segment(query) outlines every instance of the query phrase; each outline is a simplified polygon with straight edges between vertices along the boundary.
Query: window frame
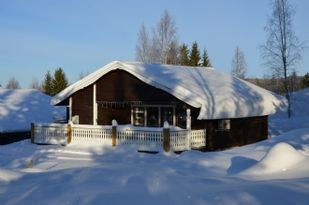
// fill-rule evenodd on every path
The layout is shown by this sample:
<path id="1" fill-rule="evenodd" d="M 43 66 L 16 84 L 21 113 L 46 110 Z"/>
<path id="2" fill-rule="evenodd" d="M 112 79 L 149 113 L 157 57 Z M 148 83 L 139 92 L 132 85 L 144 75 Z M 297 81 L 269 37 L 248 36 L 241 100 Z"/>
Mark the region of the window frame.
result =
<path id="1" fill-rule="evenodd" d="M 227 131 L 231 130 L 231 120 L 229 119 L 220 119 L 222 120 L 218 120 L 218 128 L 216 128 L 220 131 Z"/>

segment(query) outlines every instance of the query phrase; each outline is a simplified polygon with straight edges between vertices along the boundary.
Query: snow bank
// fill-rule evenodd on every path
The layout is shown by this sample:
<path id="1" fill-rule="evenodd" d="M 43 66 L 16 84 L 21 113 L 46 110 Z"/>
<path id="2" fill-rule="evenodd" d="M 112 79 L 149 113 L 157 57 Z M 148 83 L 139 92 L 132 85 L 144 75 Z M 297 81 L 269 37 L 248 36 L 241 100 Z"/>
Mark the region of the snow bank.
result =
<path id="1" fill-rule="evenodd" d="M 30 130 L 30 122 L 50 123 L 57 119 L 64 119 L 65 113 L 65 107 L 54 107 L 50 105 L 51 97 L 42 93 L 39 91 L 31 89 L 4 89 L 0 88 L 0 132 L 16 131 L 25 130 Z"/>
<path id="2" fill-rule="evenodd" d="M 247 176 L 254 178 L 260 179 L 271 178 L 297 178 L 304 177 L 308 176 L 309 168 L 308 164 L 309 162 L 309 158 L 305 156 L 296 150 L 290 145 L 286 143 L 282 142 L 272 147 L 261 160 L 254 165 L 247 169 L 241 172 L 240 175 Z"/>
<path id="3" fill-rule="evenodd" d="M 7 182 L 7 183 L 12 181 L 15 180 L 19 179 L 22 175 L 20 172 L 8 170 L 9 169 L 1 169 L 0 167 L 0 183 L 1 181 L 3 182 Z"/>

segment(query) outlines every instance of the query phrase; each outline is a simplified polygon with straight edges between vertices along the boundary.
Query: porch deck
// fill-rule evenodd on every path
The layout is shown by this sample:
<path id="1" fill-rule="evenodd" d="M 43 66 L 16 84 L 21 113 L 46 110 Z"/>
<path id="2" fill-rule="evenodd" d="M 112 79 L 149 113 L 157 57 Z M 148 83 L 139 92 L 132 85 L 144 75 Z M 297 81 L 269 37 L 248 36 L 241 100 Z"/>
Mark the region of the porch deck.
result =
<path id="1" fill-rule="evenodd" d="M 32 124 L 31 135 L 32 143 L 43 144 L 59 144 L 66 145 L 72 143 L 96 143 L 96 144 L 100 143 L 111 146 L 128 145 L 132 145 L 136 146 L 138 150 L 149 151 L 162 151 L 162 149 L 176 152 L 194 149 L 203 149 L 206 145 L 206 130 L 194 130 L 182 129 L 178 127 L 162 128 L 136 127 L 129 125 L 107 126 L 86 125 L 68 124 Z"/>

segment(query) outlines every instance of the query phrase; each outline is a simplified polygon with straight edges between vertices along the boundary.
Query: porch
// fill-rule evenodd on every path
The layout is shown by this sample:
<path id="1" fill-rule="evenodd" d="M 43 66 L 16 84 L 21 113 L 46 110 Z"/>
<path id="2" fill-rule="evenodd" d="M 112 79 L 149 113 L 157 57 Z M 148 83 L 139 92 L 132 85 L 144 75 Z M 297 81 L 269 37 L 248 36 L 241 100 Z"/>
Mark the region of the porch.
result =
<path id="1" fill-rule="evenodd" d="M 138 127 L 130 125 L 119 125 L 114 121 L 112 125 L 103 126 L 95 125 L 64 124 L 31 124 L 31 142 L 39 144 L 57 144 L 66 145 L 72 143 L 85 144 L 98 143 L 110 146 L 121 146 L 132 145 L 141 151 L 171 151 L 176 152 L 194 149 L 203 149 L 206 145 L 206 129 L 197 130 L 183 129 L 173 126 L 169 127 L 167 122 L 163 128 L 155 127 Z"/>

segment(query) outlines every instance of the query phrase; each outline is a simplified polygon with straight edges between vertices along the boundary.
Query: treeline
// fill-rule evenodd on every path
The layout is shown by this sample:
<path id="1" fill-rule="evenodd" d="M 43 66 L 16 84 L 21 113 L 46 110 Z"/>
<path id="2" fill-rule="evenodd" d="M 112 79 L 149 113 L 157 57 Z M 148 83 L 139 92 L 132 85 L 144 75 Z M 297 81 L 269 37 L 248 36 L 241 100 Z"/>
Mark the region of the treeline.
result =
<path id="1" fill-rule="evenodd" d="M 34 77 L 30 85 L 30 88 L 39 90 L 43 92 L 48 95 L 53 96 L 55 95 L 64 89 L 68 86 L 68 80 L 64 71 L 61 67 L 54 70 L 53 74 L 48 70 L 45 75 L 44 78 L 41 83 L 36 79 Z M 19 83 L 18 80 L 13 77 L 8 81 L 8 82 L 5 88 L 10 89 L 19 89 L 21 88 Z"/>
<path id="2" fill-rule="evenodd" d="M 283 95 L 285 94 L 285 86 L 284 88 L 285 79 L 281 77 L 282 78 L 280 78 L 273 76 L 265 76 L 262 78 L 257 78 L 245 79 L 252 83 L 278 94 Z M 290 92 L 293 92 L 307 88 L 309 88 L 309 73 L 307 73 L 303 76 L 297 76 L 295 72 L 293 74 L 288 77 L 288 86 L 290 90 Z"/>

